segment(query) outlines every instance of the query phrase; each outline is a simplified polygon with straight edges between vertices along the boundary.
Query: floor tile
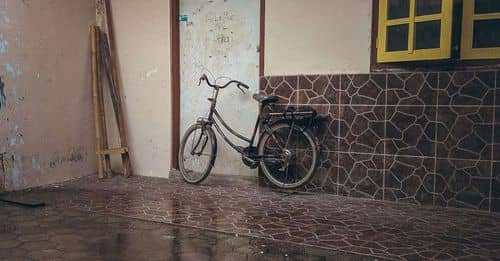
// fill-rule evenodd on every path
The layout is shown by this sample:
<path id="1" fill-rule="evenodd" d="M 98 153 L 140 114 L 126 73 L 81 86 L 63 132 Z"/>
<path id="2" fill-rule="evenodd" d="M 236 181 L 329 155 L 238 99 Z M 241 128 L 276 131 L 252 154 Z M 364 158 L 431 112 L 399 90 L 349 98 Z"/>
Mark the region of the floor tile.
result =
<path id="1" fill-rule="evenodd" d="M 72 235 L 71 228 L 59 225 L 81 219 L 76 216 L 71 218 L 61 215 L 57 211 L 71 212 L 75 210 L 93 212 L 91 216 L 112 215 L 109 226 L 123 228 L 128 226 L 113 217 L 118 216 L 196 228 L 247 237 L 253 240 L 275 240 L 311 247 L 318 247 L 332 251 L 344 251 L 355 254 L 397 259 L 426 259 L 451 257 L 455 258 L 486 259 L 500 256 L 500 215 L 477 211 L 436 207 L 427 207 L 337 196 L 323 193 L 287 193 L 258 186 L 256 180 L 214 175 L 210 176 L 206 182 L 198 186 L 186 185 L 176 173 L 169 180 L 141 177 L 121 178 L 99 181 L 93 176 L 70 182 L 10 195 L 19 199 L 36 199 L 45 201 L 56 210 L 45 209 L 53 213 L 44 217 L 43 221 L 57 227 L 57 233 Z M 352 194 L 377 195 L 371 191 L 364 191 L 363 184 L 367 181 L 378 183 L 383 175 L 380 159 L 360 154 L 344 154 L 353 161 L 345 171 L 349 186 L 345 186 Z M 87 237 L 96 231 L 102 231 L 101 222 L 92 221 L 88 224 L 83 222 L 74 228 L 90 230 L 80 235 Z M 0 236 L 0 244 L 9 244 L 16 227 L 3 226 L 5 231 Z M 42 226 L 37 225 L 38 220 L 27 222 L 23 220 L 23 226 L 35 226 L 31 234 L 44 234 Z M 196 246 L 215 240 L 207 236 L 190 243 L 196 249 L 203 249 Z M 26 255 L 26 251 L 20 249 L 15 255 Z M 113 241 L 103 249 L 114 249 Z M 127 242 L 134 242 L 134 238 L 121 237 Z M 107 239 L 100 241 L 97 236 L 97 247 Z M 192 254 L 203 256 L 205 252 L 201 251 Z M 143 229 L 159 230 L 147 225 Z M 182 244 L 175 249 L 186 249 Z M 156 249 L 152 243 L 151 252 Z M 59 241 L 65 241 L 63 236 Z"/>

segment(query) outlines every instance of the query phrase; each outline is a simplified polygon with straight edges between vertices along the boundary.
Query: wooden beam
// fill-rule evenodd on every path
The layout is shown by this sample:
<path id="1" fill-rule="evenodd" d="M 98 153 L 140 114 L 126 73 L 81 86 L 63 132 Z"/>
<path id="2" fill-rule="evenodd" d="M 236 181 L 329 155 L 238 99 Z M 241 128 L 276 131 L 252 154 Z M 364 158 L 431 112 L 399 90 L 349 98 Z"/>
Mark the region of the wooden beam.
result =
<path id="1" fill-rule="evenodd" d="M 100 112 L 100 102 L 98 86 L 99 84 L 99 80 L 98 71 L 99 73 L 98 64 L 98 50 L 97 27 L 95 26 L 90 26 L 90 34 L 91 56 L 92 85 L 93 108 L 94 110 L 94 119 L 97 151 L 101 151 L 103 149 L 102 134 L 102 130 Z M 102 180 L 104 177 L 104 159 L 101 154 L 97 154 L 98 176 Z"/>

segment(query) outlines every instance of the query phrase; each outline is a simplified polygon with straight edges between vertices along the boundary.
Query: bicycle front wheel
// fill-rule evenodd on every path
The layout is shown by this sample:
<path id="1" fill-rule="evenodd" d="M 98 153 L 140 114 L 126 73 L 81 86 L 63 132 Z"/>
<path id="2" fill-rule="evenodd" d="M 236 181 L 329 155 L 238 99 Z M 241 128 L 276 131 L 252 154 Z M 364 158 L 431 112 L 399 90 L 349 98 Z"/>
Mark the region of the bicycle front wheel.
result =
<path id="1" fill-rule="evenodd" d="M 318 148 L 313 135 L 308 131 L 299 126 L 292 124 L 283 123 L 277 124 L 271 127 L 269 132 L 263 134 L 259 143 L 259 155 L 263 157 L 260 162 L 261 170 L 271 183 L 280 188 L 289 189 L 298 188 L 305 185 L 312 177 L 315 171 L 317 166 Z"/>
<path id="2" fill-rule="evenodd" d="M 199 124 L 195 124 L 188 129 L 181 142 L 179 153 L 179 168 L 184 180 L 188 183 L 192 184 L 196 184 L 200 183 L 206 179 L 210 173 L 215 163 L 217 148 L 217 143 L 214 132 L 210 127 Z"/>

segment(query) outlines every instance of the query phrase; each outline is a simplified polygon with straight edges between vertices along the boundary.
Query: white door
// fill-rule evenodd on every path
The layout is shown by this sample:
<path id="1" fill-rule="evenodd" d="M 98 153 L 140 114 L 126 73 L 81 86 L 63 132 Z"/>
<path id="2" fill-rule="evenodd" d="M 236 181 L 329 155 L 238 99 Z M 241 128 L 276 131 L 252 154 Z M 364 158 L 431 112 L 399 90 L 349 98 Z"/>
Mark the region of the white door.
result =
<path id="1" fill-rule="evenodd" d="M 219 78 L 218 83 L 223 83 L 227 81 L 226 77 L 244 82 L 252 88 L 244 95 L 237 88 L 233 87 L 221 91 L 217 107 L 222 116 L 230 126 L 245 136 L 250 137 L 252 133 L 258 112 L 258 104 L 251 98 L 252 94 L 258 92 L 259 76 L 259 55 L 258 51 L 260 27 L 260 0 L 180 0 L 180 48 L 181 62 L 180 66 L 181 76 L 181 136 L 198 118 L 207 116 L 210 103 L 206 100 L 211 96 L 212 90 L 205 85 L 197 86 L 200 76 L 205 72 L 210 79 Z M 241 161 L 241 156 L 224 143 L 222 138 L 218 135 L 218 152 L 216 165 L 212 173 L 238 175 L 254 175 L 255 171 L 249 170 Z M 240 141 L 238 145 L 246 145 Z"/>

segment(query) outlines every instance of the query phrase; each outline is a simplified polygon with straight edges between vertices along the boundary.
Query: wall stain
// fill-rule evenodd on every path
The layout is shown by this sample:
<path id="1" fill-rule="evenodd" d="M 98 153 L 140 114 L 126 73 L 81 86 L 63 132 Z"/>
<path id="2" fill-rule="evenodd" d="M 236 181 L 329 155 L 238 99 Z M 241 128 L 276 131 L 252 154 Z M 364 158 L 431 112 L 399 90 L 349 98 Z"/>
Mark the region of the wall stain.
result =
<path id="1" fill-rule="evenodd" d="M 10 74 L 14 77 L 16 77 L 22 75 L 22 70 L 21 72 L 20 68 L 17 68 L 11 64 L 8 63 L 4 65 L 5 71 Z"/>
<path id="2" fill-rule="evenodd" d="M 38 157 L 34 155 L 33 155 L 31 159 L 32 169 L 36 171 L 40 170 L 41 169 L 40 165 L 38 161 Z"/>
<path id="3" fill-rule="evenodd" d="M 3 54 L 7 52 L 7 48 L 9 43 L 8 44 L 7 40 L 3 39 L 3 34 L 0 33 L 0 55 Z"/>
<path id="4" fill-rule="evenodd" d="M 5 162 L 6 153 L 0 153 L 0 173 L 6 173 L 7 170 Z"/>
<path id="5" fill-rule="evenodd" d="M 49 167 L 51 168 L 55 168 L 60 165 L 62 165 L 66 163 L 76 163 L 83 162 L 84 157 L 81 148 L 70 151 L 68 155 L 62 155 L 58 153 L 57 152 L 49 162 Z"/>
<path id="6" fill-rule="evenodd" d="M 0 172 L 1 176 L 5 177 L 5 186 L 12 188 L 19 188 L 24 185 L 24 181 L 21 175 L 21 162 L 17 156 L 13 154 L 14 155 L 9 155 L 5 153 L 0 153 Z"/>
<path id="7" fill-rule="evenodd" d="M 0 109 L 6 107 L 7 98 L 6 97 L 4 88 L 5 86 L 4 81 L 3 83 L 1 76 L 0 78 Z"/>
<path id="8" fill-rule="evenodd" d="M 3 22 L 6 24 L 10 24 L 11 21 L 9 17 L 7 16 L 3 16 Z"/>

